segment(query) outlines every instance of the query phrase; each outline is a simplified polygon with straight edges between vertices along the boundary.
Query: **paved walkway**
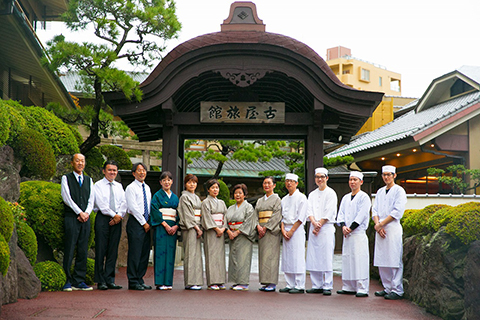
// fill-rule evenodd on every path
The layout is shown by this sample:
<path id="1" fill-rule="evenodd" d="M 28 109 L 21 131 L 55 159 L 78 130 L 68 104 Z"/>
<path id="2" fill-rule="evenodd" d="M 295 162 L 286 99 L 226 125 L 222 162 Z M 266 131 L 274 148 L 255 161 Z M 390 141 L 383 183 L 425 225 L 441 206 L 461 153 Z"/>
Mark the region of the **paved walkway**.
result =
<path id="1" fill-rule="evenodd" d="M 121 290 L 78 292 L 41 292 L 38 298 L 31 300 L 20 300 L 16 303 L 2 306 L 1 319 L 13 320 L 18 319 L 193 319 L 358 319 L 393 319 L 397 320 L 426 319 L 440 319 L 427 313 L 421 308 L 406 300 L 390 301 L 374 296 L 374 291 L 382 290 L 377 281 L 372 281 L 370 287 L 370 296 L 366 298 L 337 295 L 335 291 L 341 289 L 341 277 L 334 276 L 334 292 L 331 296 L 312 294 L 267 293 L 258 291 L 258 274 L 251 274 L 250 291 L 245 292 L 223 291 L 188 291 L 183 289 L 183 270 L 175 270 L 173 291 L 154 290 L 141 292 L 127 290 L 126 268 L 120 268 L 117 278 L 117 283 L 125 287 Z M 145 279 L 148 284 L 153 284 L 153 268 L 150 266 Z M 279 289 L 285 286 L 284 276 L 280 276 Z M 311 286 L 307 275 L 307 289 Z"/>

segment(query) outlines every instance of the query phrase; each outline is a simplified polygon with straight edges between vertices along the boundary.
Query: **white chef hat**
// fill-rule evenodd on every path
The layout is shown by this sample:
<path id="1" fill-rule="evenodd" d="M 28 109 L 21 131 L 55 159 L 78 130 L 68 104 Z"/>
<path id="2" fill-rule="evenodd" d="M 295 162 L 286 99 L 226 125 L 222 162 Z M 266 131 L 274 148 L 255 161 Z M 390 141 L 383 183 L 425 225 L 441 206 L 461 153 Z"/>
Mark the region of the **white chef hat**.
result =
<path id="1" fill-rule="evenodd" d="M 396 167 L 395 167 L 391 165 L 386 165 L 382 167 L 382 173 L 389 172 L 395 174 L 396 172 Z"/>
<path id="2" fill-rule="evenodd" d="M 328 176 L 328 170 L 326 168 L 320 167 L 318 168 L 316 168 L 315 171 L 315 175 L 320 174 L 325 174 L 323 175 Z"/>
<path id="3" fill-rule="evenodd" d="M 285 180 L 292 180 L 296 182 L 298 182 L 298 175 L 291 173 L 287 173 L 285 177 Z"/>
<path id="4" fill-rule="evenodd" d="M 350 177 L 356 177 L 361 180 L 363 181 L 363 177 L 364 177 L 363 173 L 362 173 L 358 171 L 351 171 L 350 173 Z"/>

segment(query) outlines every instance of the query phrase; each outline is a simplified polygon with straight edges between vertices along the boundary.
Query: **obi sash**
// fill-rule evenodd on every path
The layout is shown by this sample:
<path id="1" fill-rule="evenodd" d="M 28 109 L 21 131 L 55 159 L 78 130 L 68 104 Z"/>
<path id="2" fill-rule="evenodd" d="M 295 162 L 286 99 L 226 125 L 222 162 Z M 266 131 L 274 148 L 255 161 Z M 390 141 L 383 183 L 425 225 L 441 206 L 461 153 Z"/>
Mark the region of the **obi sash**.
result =
<path id="1" fill-rule="evenodd" d="M 214 213 L 213 215 L 212 213 L 212 218 L 213 218 L 217 226 L 223 226 L 223 219 L 224 215 L 221 213 Z"/>
<path id="2" fill-rule="evenodd" d="M 169 208 L 160 208 L 159 210 L 162 214 L 162 216 L 163 220 L 176 221 L 176 215 L 177 213 L 175 209 Z"/>
<path id="3" fill-rule="evenodd" d="M 229 228 L 230 229 L 233 231 L 237 231 L 239 228 L 243 223 L 244 222 L 228 222 Z"/>
<path id="4" fill-rule="evenodd" d="M 200 224 L 201 218 L 201 210 L 199 209 L 195 209 L 194 212 L 195 218 L 195 222 L 198 224 Z"/>
<path id="5" fill-rule="evenodd" d="M 273 213 L 273 211 L 260 211 L 259 214 L 259 223 L 267 223 L 271 217 Z"/>

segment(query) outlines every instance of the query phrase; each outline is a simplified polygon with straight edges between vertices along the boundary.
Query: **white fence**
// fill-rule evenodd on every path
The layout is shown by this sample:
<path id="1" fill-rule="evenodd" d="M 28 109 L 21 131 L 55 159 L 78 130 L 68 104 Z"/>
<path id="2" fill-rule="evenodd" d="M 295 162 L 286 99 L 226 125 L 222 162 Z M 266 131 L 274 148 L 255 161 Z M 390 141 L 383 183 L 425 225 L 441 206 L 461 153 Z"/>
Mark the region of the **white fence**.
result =
<path id="1" fill-rule="evenodd" d="M 456 206 L 460 204 L 469 202 L 474 201 L 480 201 L 480 195 L 459 195 L 447 194 L 449 195 L 441 194 L 407 194 L 407 200 L 406 209 L 422 209 L 427 206 L 433 204 L 445 204 L 453 206 Z M 373 193 L 372 198 L 374 199 L 376 195 Z"/>

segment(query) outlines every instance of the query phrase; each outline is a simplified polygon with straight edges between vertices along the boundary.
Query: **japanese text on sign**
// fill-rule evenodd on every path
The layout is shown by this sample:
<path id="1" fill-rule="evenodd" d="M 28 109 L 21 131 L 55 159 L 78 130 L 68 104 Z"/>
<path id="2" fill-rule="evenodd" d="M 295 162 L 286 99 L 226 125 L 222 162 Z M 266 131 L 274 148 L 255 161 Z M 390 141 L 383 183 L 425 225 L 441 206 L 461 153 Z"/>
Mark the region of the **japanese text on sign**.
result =
<path id="1" fill-rule="evenodd" d="M 201 123 L 220 123 L 224 122 L 233 123 L 285 123 L 285 103 L 281 102 L 201 102 Z"/>

